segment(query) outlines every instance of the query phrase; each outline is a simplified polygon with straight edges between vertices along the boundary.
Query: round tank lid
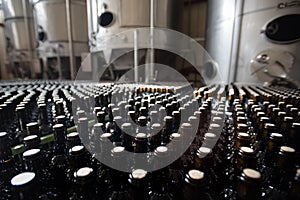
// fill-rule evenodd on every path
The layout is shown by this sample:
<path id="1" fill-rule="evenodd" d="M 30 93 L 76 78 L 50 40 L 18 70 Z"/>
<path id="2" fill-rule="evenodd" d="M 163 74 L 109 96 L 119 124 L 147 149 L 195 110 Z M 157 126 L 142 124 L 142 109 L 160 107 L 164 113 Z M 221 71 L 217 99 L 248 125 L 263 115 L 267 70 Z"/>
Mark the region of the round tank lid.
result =
<path id="1" fill-rule="evenodd" d="M 24 185 L 28 183 L 34 179 L 35 177 L 35 173 L 33 172 L 24 172 L 22 173 L 21 173 L 15 176 L 11 179 L 11 184 L 14 186 L 19 186 Z"/>
<path id="2" fill-rule="evenodd" d="M 0 137 L 3 137 L 7 136 L 7 132 L 0 132 Z"/>
<path id="3" fill-rule="evenodd" d="M 295 151 L 295 149 L 287 146 L 282 146 L 281 145 L 280 150 L 285 152 L 294 153 Z"/>
<path id="4" fill-rule="evenodd" d="M 251 136 L 247 133 L 241 132 L 237 134 L 239 135 L 237 136 L 243 137 L 247 137 L 247 138 Z"/>
<path id="5" fill-rule="evenodd" d="M 83 167 L 82 169 L 81 167 L 78 171 L 77 169 L 76 175 L 79 177 L 83 177 L 87 176 L 93 172 L 93 169 L 88 167 Z"/>
<path id="6" fill-rule="evenodd" d="M 280 138 L 284 137 L 283 136 L 282 134 L 278 133 L 271 133 L 271 137 Z"/>
<path id="7" fill-rule="evenodd" d="M 28 127 L 33 126 L 37 126 L 39 124 L 36 122 L 31 122 L 26 125 Z"/>
<path id="8" fill-rule="evenodd" d="M 39 136 L 36 135 L 30 135 L 26 137 L 22 140 L 26 141 L 30 140 L 35 139 Z"/>
<path id="9" fill-rule="evenodd" d="M 211 148 L 205 147 L 200 147 L 199 150 L 201 153 L 209 154 L 211 152 Z"/>
<path id="10" fill-rule="evenodd" d="M 213 117 L 213 121 L 215 122 L 216 121 L 220 121 L 224 120 L 220 117 Z M 219 113 L 222 114 L 224 113 Z"/>
<path id="11" fill-rule="evenodd" d="M 84 149 L 84 146 L 80 145 L 78 145 L 71 148 L 72 153 L 73 152 L 78 152 Z"/>
<path id="12" fill-rule="evenodd" d="M 189 177 L 190 177 L 195 180 L 200 180 L 204 178 L 204 172 L 197 170 L 193 169 L 194 170 L 190 170 L 188 173 Z"/>
<path id="13" fill-rule="evenodd" d="M 104 133 L 99 137 L 103 138 L 107 138 L 112 136 L 112 134 L 110 133 Z"/>
<path id="14" fill-rule="evenodd" d="M 137 169 L 132 172 L 132 177 L 136 179 L 142 179 L 146 177 L 147 173 L 148 172 L 142 169 Z"/>
<path id="15" fill-rule="evenodd" d="M 119 153 L 124 151 L 125 149 L 125 148 L 121 146 L 116 146 L 118 147 L 114 147 L 113 150 L 114 153 Z"/>
<path id="16" fill-rule="evenodd" d="M 156 148 L 156 151 L 162 153 L 169 151 L 167 150 L 169 149 L 165 146 L 160 146 Z"/>
<path id="17" fill-rule="evenodd" d="M 55 129 L 56 129 L 64 127 L 64 125 L 62 124 L 57 124 L 52 127 Z"/>
<path id="18" fill-rule="evenodd" d="M 161 124 L 157 123 L 153 123 L 155 124 L 152 124 L 151 128 L 157 129 L 161 129 Z"/>
<path id="19" fill-rule="evenodd" d="M 221 127 L 219 124 L 213 123 L 212 123 L 209 128 L 210 129 L 217 129 Z"/>
<path id="20" fill-rule="evenodd" d="M 135 136 L 138 138 L 146 138 L 146 134 L 144 133 L 139 133 Z"/>
<path id="21" fill-rule="evenodd" d="M 207 138 L 211 139 L 215 139 L 216 138 L 216 134 L 212 133 L 205 133 L 204 137 Z"/>
<path id="22" fill-rule="evenodd" d="M 40 149 L 31 149 L 29 150 L 28 150 L 23 153 L 23 157 L 26 157 L 38 154 L 39 152 L 40 154 Z"/>
<path id="23" fill-rule="evenodd" d="M 254 153 L 254 150 L 252 148 L 243 146 L 244 147 L 240 147 L 240 148 L 243 152 L 250 153 Z"/>
<path id="24" fill-rule="evenodd" d="M 75 137 L 79 136 L 79 133 L 78 132 L 72 132 L 68 134 L 67 137 L 69 138 L 72 137 L 70 138 Z"/>
<path id="25" fill-rule="evenodd" d="M 181 128 L 190 129 L 192 128 L 192 125 L 189 123 L 183 123 L 181 126 Z"/>
<path id="26" fill-rule="evenodd" d="M 164 121 L 171 120 L 172 120 L 172 117 L 170 116 L 165 116 L 164 119 Z"/>
<path id="27" fill-rule="evenodd" d="M 248 177 L 253 179 L 257 179 L 261 178 L 261 176 L 260 172 L 257 171 L 249 168 L 247 168 L 243 170 L 243 173 Z"/>

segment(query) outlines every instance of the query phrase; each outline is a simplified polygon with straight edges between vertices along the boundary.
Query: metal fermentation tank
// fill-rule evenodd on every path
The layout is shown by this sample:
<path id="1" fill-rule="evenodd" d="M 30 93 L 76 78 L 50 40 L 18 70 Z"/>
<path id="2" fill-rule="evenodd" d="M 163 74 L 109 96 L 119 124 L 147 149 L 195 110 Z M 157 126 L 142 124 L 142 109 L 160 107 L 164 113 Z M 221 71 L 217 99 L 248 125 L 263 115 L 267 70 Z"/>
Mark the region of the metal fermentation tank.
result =
<path id="1" fill-rule="evenodd" d="M 206 48 L 211 56 L 218 63 L 221 72 L 226 77 L 228 82 L 241 82 L 270 83 L 287 82 L 299 87 L 300 79 L 300 29 L 299 25 L 300 17 L 300 1 L 264 0 L 265 1 L 255 0 L 226 0 L 222 1 L 216 0 L 210 0 L 208 3 L 208 12 L 207 37 Z"/>
<path id="2" fill-rule="evenodd" d="M 43 61 L 44 69 L 44 77 L 66 79 L 74 79 L 81 64 L 82 56 L 89 51 L 88 40 L 87 13 L 86 2 L 85 0 L 34 0 L 34 12 L 35 14 L 39 39 L 39 56 Z"/>
<path id="3" fill-rule="evenodd" d="M 3 11 L 2 7 L 2 3 L 0 0 L 0 76 L 3 80 L 3 78 L 7 78 L 6 63 L 7 59 L 6 46 L 6 37 L 4 31 L 4 27 L 5 27 Z"/>
<path id="4" fill-rule="evenodd" d="M 127 53 L 129 49 L 133 49 L 133 37 L 127 37 L 122 39 L 122 44 L 118 43 L 110 44 L 110 48 L 105 48 L 102 41 L 114 34 L 117 34 L 125 31 L 143 27 L 150 27 L 152 22 L 154 27 L 161 27 L 178 30 L 180 31 L 181 25 L 181 12 L 183 5 L 183 0 L 176 1 L 172 0 L 123 0 L 88 0 L 88 24 L 89 30 L 90 50 L 93 55 L 93 61 L 98 63 L 93 65 L 105 65 L 113 61 L 113 66 L 110 66 L 111 77 L 115 79 L 118 75 L 134 66 L 133 59 L 133 54 L 129 54 Z M 149 52 L 146 50 L 139 50 L 138 57 L 138 64 L 145 63 L 145 60 L 149 59 Z M 105 59 L 100 62 L 97 56 Z M 93 69 L 82 69 L 87 72 L 89 72 Z M 121 57 L 117 57 L 123 53 L 128 54 Z M 153 9 L 151 14 L 151 2 L 153 7 Z"/>
<path id="5" fill-rule="evenodd" d="M 40 70 L 39 64 L 37 61 L 37 54 L 35 49 L 38 45 L 35 32 L 33 14 L 33 9 L 31 4 L 29 0 L 3 0 L 2 5 L 4 13 L 5 27 L 5 34 L 7 38 L 8 54 L 9 60 L 12 67 L 12 72 L 15 77 L 28 78 L 36 78 L 41 71 Z"/>

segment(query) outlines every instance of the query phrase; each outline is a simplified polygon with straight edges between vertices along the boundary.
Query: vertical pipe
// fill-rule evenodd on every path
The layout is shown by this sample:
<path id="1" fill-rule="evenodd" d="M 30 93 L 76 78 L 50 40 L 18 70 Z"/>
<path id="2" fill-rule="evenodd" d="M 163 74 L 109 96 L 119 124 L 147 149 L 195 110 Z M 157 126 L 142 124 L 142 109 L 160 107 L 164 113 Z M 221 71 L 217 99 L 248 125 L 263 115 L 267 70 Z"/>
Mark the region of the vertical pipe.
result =
<path id="1" fill-rule="evenodd" d="M 138 83 L 138 31 L 136 30 L 134 30 L 134 79 L 135 83 Z"/>
<path id="2" fill-rule="evenodd" d="M 243 16 L 242 14 L 243 12 L 244 0 L 236 0 L 236 5 L 234 19 L 233 33 L 233 37 L 231 46 L 231 50 L 229 70 L 228 79 L 228 83 L 237 81 L 236 80 L 236 77 L 238 60 L 239 48 L 240 36 L 242 20 Z"/>
<path id="3" fill-rule="evenodd" d="M 72 25 L 71 20 L 71 7 L 70 0 L 66 0 L 66 6 L 67 22 L 68 36 L 69 50 L 70 68 L 70 72 L 71 78 L 73 81 L 75 77 L 74 62 L 74 58 L 73 41 Z"/>
<path id="4" fill-rule="evenodd" d="M 0 63 L 1 71 L 0 69 L 1 73 L 1 79 L 8 79 L 8 77 L 5 64 L 6 58 L 7 60 L 6 48 L 0 48 Z M 4 36 L 4 18 L 2 10 L 1 5 L 0 6 L 0 35 L 2 35 Z M 4 44 L 3 45 L 3 47 L 6 47 L 6 41 L 4 37 L 2 37 L 0 39 L 0 43 Z"/>
<path id="5" fill-rule="evenodd" d="M 59 76 L 60 81 L 62 78 L 62 69 L 60 55 L 60 47 L 58 47 L 57 50 L 57 62 L 58 62 L 57 64 Z"/>
<path id="6" fill-rule="evenodd" d="M 87 15 L 89 18 L 88 22 L 89 32 L 90 35 L 89 36 L 90 44 L 92 40 L 93 31 L 94 33 L 93 26 L 93 17 L 92 4 L 91 0 L 87 0 Z"/>
<path id="7" fill-rule="evenodd" d="M 150 19 L 150 62 L 149 77 L 149 81 L 153 81 L 154 69 L 154 30 L 156 11 L 156 0 L 151 0 Z"/>
<path id="8" fill-rule="evenodd" d="M 33 51 L 32 40 L 31 36 L 32 32 L 31 34 L 29 24 L 28 18 L 30 17 L 28 15 L 27 0 L 22 0 L 22 4 L 23 10 L 24 19 L 25 27 L 26 37 L 28 44 L 29 50 L 28 48 L 29 60 L 29 65 L 31 78 L 33 78 L 34 72 Z"/>

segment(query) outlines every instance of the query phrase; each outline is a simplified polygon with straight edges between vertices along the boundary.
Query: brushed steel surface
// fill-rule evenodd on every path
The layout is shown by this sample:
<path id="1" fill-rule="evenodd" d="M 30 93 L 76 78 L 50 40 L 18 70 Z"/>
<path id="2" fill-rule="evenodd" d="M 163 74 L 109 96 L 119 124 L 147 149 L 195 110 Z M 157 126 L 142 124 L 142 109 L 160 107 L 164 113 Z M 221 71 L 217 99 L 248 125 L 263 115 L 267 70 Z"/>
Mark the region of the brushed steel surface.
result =
<path id="1" fill-rule="evenodd" d="M 300 1 L 294 1 L 291 5 L 291 1 L 273 0 L 267 0 L 263 1 L 257 0 L 243 0 L 243 6 L 241 12 L 237 12 L 237 0 L 226 0 L 222 1 L 214 0 L 208 0 L 208 18 L 206 44 L 206 48 L 213 59 L 215 59 L 219 65 L 221 74 L 229 75 L 228 82 L 236 81 L 239 82 L 248 82 L 269 83 L 275 79 L 265 74 L 251 74 L 253 70 L 251 66 L 252 62 L 259 53 L 270 50 L 277 52 L 271 55 L 277 55 L 278 52 L 287 53 L 294 57 L 293 62 L 286 74 L 282 74 L 282 76 L 299 83 L 300 81 L 300 68 L 298 67 L 300 64 L 300 41 L 287 44 L 279 44 L 268 40 L 263 32 L 264 29 L 269 22 L 279 17 L 291 14 L 300 14 Z M 280 73 L 280 67 L 275 67 L 272 69 L 279 72 L 271 72 L 277 75 Z M 233 45 L 235 40 L 238 42 L 238 46 Z M 240 25 L 235 22 L 241 21 Z M 237 54 L 233 53 L 236 49 Z M 237 34 L 236 30 L 239 30 Z"/>
<path id="2" fill-rule="evenodd" d="M 39 1 L 34 4 L 34 7 L 36 16 L 36 20 L 38 25 L 42 26 L 47 35 L 48 42 L 59 42 L 68 41 L 68 29 L 67 20 L 66 5 L 65 0 L 45 0 L 43 1 Z M 87 16 L 86 1 L 82 0 L 70 1 L 72 32 L 73 42 L 88 42 L 87 27 Z"/>
<path id="3" fill-rule="evenodd" d="M 89 36 L 91 43 L 95 46 L 101 46 L 101 40 L 105 37 L 125 31 L 133 28 L 144 27 L 150 27 L 150 1 L 148 0 L 89 0 L 88 5 L 88 10 L 90 15 L 88 19 L 89 23 Z M 176 1 L 170 0 L 162 0 L 164 1 L 157 0 L 155 10 L 155 26 L 168 28 L 178 30 L 180 31 L 181 25 L 181 10 L 180 10 L 183 6 L 183 1 L 181 0 Z M 114 21 L 110 26 L 106 27 L 101 27 L 98 23 L 98 18 L 105 10 L 113 13 L 114 17 Z M 128 39 L 132 45 L 133 38 L 128 38 Z M 91 50 L 92 51 L 96 50 L 96 48 L 92 47 Z"/>
<path id="4" fill-rule="evenodd" d="M 15 51 L 33 51 L 33 48 L 37 47 L 37 44 L 35 31 L 33 17 L 33 13 L 32 6 L 29 2 L 29 0 L 24 1 L 26 7 L 24 10 L 23 7 L 22 0 L 3 0 L 3 7 L 5 23 L 5 29 L 6 35 L 9 39 Z M 28 35 L 29 38 L 27 38 L 27 33 Z"/>

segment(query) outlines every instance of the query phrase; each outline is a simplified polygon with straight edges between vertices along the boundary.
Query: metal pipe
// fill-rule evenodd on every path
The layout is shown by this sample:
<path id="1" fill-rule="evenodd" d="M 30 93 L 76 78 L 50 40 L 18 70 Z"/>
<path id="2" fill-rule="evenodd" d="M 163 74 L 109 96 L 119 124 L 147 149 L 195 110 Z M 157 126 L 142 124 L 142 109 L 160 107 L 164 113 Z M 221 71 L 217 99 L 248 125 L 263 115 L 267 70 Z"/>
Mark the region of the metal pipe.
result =
<path id="1" fill-rule="evenodd" d="M 89 36 L 90 38 L 89 37 L 90 42 L 92 42 L 93 32 L 94 32 L 93 27 L 93 13 L 91 4 L 92 4 L 91 0 L 87 0 L 87 14 L 89 17 L 88 24 L 89 22 L 89 28 L 90 26 L 92 30 Z"/>
<path id="2" fill-rule="evenodd" d="M 233 33 L 233 37 L 231 47 L 230 59 L 229 70 L 228 79 L 228 83 L 237 81 L 236 80 L 237 66 L 238 61 L 239 47 L 240 37 L 242 20 L 243 16 L 242 15 L 244 3 L 244 0 L 236 0 L 236 5 L 234 19 Z"/>
<path id="3" fill-rule="evenodd" d="M 30 28 L 29 30 L 28 14 L 27 3 L 26 1 L 28 0 L 22 0 L 22 4 L 24 16 L 24 20 L 25 26 L 26 37 L 28 44 L 29 49 L 28 50 L 29 57 L 30 71 L 31 78 L 35 78 L 32 76 L 34 75 L 34 71 L 33 66 L 34 68 L 33 55 L 33 50 L 31 34 L 33 34 L 29 32 Z"/>
<path id="4" fill-rule="evenodd" d="M 70 68 L 70 75 L 72 80 L 74 80 L 75 76 L 74 65 L 74 58 L 73 41 L 72 25 L 71 20 L 71 7 L 70 0 L 66 0 L 66 6 L 67 22 L 68 36 L 69 50 Z"/>
<path id="5" fill-rule="evenodd" d="M 134 79 L 135 83 L 138 83 L 138 31 L 136 30 L 134 30 Z"/>
<path id="6" fill-rule="evenodd" d="M 153 81 L 154 69 L 154 36 L 154 27 L 155 23 L 156 9 L 156 0 L 151 0 L 150 17 L 150 62 L 149 77 L 149 81 Z"/>
<path id="7" fill-rule="evenodd" d="M 62 69 L 60 68 L 62 68 L 61 64 L 60 53 L 60 47 L 58 47 L 57 50 L 57 62 L 58 62 L 57 64 L 59 76 L 60 81 L 62 78 Z"/>

